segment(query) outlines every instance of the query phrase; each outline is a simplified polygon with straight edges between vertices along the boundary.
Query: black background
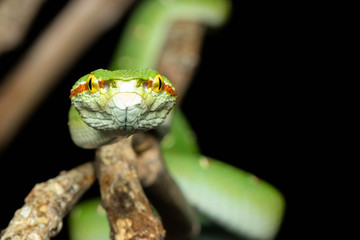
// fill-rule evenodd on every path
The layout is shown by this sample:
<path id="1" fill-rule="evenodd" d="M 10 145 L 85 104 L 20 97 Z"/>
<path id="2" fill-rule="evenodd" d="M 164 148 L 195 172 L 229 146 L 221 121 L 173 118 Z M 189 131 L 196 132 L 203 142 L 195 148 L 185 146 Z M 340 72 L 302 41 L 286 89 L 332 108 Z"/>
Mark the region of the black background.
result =
<path id="1" fill-rule="evenodd" d="M 202 53 L 202 59 L 193 83 L 186 96 L 182 108 L 196 133 L 203 154 L 222 160 L 252 173 L 276 186 L 285 196 L 287 203 L 287 209 L 282 227 L 277 239 L 292 239 L 296 236 L 302 236 L 315 227 L 312 221 L 313 208 L 304 207 L 309 204 L 316 208 L 319 203 L 309 192 L 309 182 L 318 181 L 310 169 L 315 163 L 318 156 L 311 151 L 318 147 L 317 135 L 312 133 L 314 117 L 316 107 L 307 108 L 312 92 L 303 90 L 308 83 L 302 74 L 308 66 L 304 61 L 308 38 L 301 34 L 302 30 L 297 19 L 292 17 L 292 6 L 286 11 L 276 8 L 279 6 L 240 6 L 235 1 L 232 16 L 227 25 L 220 29 L 208 29 Z M 92 70 L 99 68 L 104 68 L 108 65 L 125 20 L 121 22 L 99 39 L 68 73 L 54 89 L 49 89 L 49 95 L 26 123 L 9 147 L 0 155 L 1 161 L 0 187 L 6 197 L 0 197 L 1 209 L 0 228 L 5 228 L 16 209 L 22 206 L 24 198 L 35 184 L 56 176 L 62 169 L 70 169 L 93 158 L 94 151 L 78 149 L 71 141 L 67 126 L 67 113 L 70 103 L 68 97 L 71 86 L 79 77 Z M 1 56 L 1 71 L 4 76 L 7 72 L 68 1 L 47 1 L 20 48 Z M 96 185 L 84 197 L 99 195 Z M 57 239 L 65 239 L 64 230 Z"/>

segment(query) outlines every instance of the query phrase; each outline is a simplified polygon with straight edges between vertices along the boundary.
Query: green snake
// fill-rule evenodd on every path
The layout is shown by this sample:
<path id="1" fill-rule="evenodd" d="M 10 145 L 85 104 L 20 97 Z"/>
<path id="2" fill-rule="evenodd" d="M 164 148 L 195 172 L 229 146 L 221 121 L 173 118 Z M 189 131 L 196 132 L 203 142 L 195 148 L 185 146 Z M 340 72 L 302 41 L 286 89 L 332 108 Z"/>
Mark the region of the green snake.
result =
<path id="1" fill-rule="evenodd" d="M 218 161 L 200 156 L 190 132 L 186 132 L 186 123 L 177 116 L 174 125 L 181 125 L 182 133 L 171 131 L 165 139 L 163 146 L 165 159 L 170 171 L 178 181 L 188 199 L 210 217 L 225 225 L 228 229 L 242 234 L 253 235 L 260 239 L 268 239 L 268 235 L 272 236 L 277 228 L 281 219 L 282 205 L 282 198 L 274 188 L 252 175 Z M 96 148 L 102 145 L 108 144 L 137 132 L 146 131 L 160 126 L 174 106 L 177 98 L 175 88 L 167 78 L 152 70 L 121 70 L 111 71 L 99 69 L 82 77 L 75 83 L 70 92 L 72 105 L 69 112 L 69 128 L 72 139 L 77 146 L 84 148 Z"/>
<path id="2" fill-rule="evenodd" d="M 182 114 L 176 109 L 170 130 L 162 142 L 164 157 L 170 172 L 189 201 L 204 215 L 223 227 L 232 232 L 250 239 L 274 239 L 279 229 L 284 211 L 284 200 L 281 194 L 269 184 L 253 175 L 219 161 L 202 156 L 197 146 L 196 139 Z M 140 131 L 144 131 L 161 125 L 174 105 L 176 98 L 175 88 L 167 78 L 152 70 L 118 70 L 110 71 L 100 69 L 85 75 L 76 82 L 70 93 L 72 104 L 69 113 L 69 127 L 74 144 L 84 148 L 95 148 Z M 167 31 L 172 22 L 179 19 L 197 21 L 213 26 L 219 26 L 226 20 L 230 6 L 229 1 L 221 0 L 175 0 L 171 1 L 149 0 L 141 3 L 131 17 L 109 69 L 134 69 L 155 68 L 162 47 L 165 41 Z M 98 201 L 84 203 L 74 210 L 70 217 L 72 240 L 108 239 L 108 227 L 106 223 L 106 217 L 103 212 L 97 211 Z"/>
<path id="3" fill-rule="evenodd" d="M 176 92 L 174 87 L 168 79 L 152 69 L 142 70 L 124 70 L 110 71 L 102 69 L 98 69 L 80 78 L 74 85 L 70 93 L 72 106 L 69 112 L 69 128 L 72 139 L 77 146 L 84 148 L 96 148 L 102 145 L 111 143 L 122 137 L 127 137 L 134 133 L 142 131 L 146 131 L 157 127 L 164 122 L 167 115 L 174 106 L 176 99 Z"/>

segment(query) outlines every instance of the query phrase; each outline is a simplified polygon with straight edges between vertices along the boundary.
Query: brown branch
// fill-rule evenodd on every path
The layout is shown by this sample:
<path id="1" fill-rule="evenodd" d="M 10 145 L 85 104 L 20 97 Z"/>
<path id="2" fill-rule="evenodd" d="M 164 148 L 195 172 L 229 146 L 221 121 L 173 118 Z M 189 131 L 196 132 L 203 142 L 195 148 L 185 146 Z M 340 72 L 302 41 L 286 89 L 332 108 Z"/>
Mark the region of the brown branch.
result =
<path id="1" fill-rule="evenodd" d="M 168 38 L 158 62 L 157 66 L 157 70 L 169 78 L 175 86 L 178 96 L 177 104 L 180 104 L 184 96 L 186 91 L 190 84 L 200 60 L 200 55 L 204 38 L 206 27 L 201 24 L 195 22 L 182 20 L 175 22 L 168 33 Z"/>
<path id="2" fill-rule="evenodd" d="M 8 51 L 14 48 L 20 44 L 28 30 L 29 26 L 40 8 L 44 0 L 34 0 L 30 1 L 26 0 L 2 0 L 0 3 L 0 32 L 2 33 L 0 36 L 0 55 L 4 52 Z"/>
<path id="3" fill-rule="evenodd" d="M 2 232 L 1 240 L 20 239 L 39 239 L 46 240 L 58 234 L 62 227 L 62 219 L 87 189 L 90 187 L 94 180 L 94 169 L 92 163 L 86 163 L 67 172 L 62 172 L 58 177 L 36 185 L 25 199 L 25 205 L 21 208 L 17 210 L 13 218 L 10 222 L 8 227 Z"/>
<path id="4" fill-rule="evenodd" d="M 123 14 L 134 0 L 72 0 L 47 29 L 45 30 L 22 60 L 8 76 L 3 80 L 3 84 L 0 87 L 0 108 L 2 112 L 0 126 L 0 151 L 3 149 L 16 133 L 18 129 L 34 109 L 48 93 L 50 93 L 55 84 L 82 54 L 100 35 L 117 21 Z"/>
<path id="5" fill-rule="evenodd" d="M 150 134 L 140 133 L 133 136 L 132 145 L 137 155 L 138 169 L 138 174 L 145 191 L 151 202 L 155 207 L 161 216 L 165 228 L 167 232 L 167 239 L 176 240 L 184 240 L 193 239 L 200 231 L 200 225 L 196 220 L 194 215 L 192 209 L 185 199 L 179 188 L 171 177 L 165 166 L 161 152 L 159 141 Z"/>
<path id="6" fill-rule="evenodd" d="M 155 216 L 143 191 L 137 175 L 136 166 L 136 156 L 134 152 L 129 139 L 124 139 L 119 142 L 114 144 L 104 146 L 98 149 L 96 153 L 96 172 L 100 185 L 102 204 L 107 213 L 111 231 L 110 239 L 120 239 L 124 240 L 141 239 L 156 240 L 163 239 L 165 235 L 165 231 L 162 226 L 160 220 Z"/>

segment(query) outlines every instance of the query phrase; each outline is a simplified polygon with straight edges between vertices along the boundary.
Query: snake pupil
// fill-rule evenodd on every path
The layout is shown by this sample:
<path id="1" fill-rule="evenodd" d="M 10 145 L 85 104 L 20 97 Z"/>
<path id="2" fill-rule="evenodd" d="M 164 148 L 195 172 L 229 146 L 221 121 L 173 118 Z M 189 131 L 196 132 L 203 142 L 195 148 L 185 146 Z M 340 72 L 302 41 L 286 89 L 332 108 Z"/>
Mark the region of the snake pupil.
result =
<path id="1" fill-rule="evenodd" d="M 92 91 L 92 78 L 90 78 L 88 84 L 88 88 L 89 86 L 90 91 Z"/>
<path id="2" fill-rule="evenodd" d="M 160 77 L 159 78 L 159 86 L 158 87 L 160 91 L 162 88 L 162 81 Z"/>

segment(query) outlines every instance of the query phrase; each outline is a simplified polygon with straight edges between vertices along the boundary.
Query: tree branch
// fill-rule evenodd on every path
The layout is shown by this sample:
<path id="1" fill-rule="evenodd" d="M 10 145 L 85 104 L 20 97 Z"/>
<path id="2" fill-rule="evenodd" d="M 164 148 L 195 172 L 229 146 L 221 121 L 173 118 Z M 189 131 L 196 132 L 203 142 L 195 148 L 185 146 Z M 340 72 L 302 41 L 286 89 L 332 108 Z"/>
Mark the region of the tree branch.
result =
<path id="1" fill-rule="evenodd" d="M 175 22 L 169 31 L 168 38 L 158 62 L 156 69 L 171 80 L 175 87 L 178 95 L 177 104 L 180 104 L 192 79 L 198 65 L 201 57 L 200 55 L 204 38 L 206 28 L 204 25 L 191 21 L 182 20 Z"/>
<path id="2" fill-rule="evenodd" d="M 6 229 L 2 231 L 1 240 L 19 239 L 36 240 L 40 239 L 45 240 L 49 239 L 59 233 L 62 227 L 62 219 L 69 211 L 86 190 L 90 187 L 94 180 L 94 169 L 92 163 L 86 163 L 67 172 L 62 172 L 59 176 L 44 183 L 36 184 L 25 200 L 25 205 L 16 211 L 14 216 Z"/>
<path id="3" fill-rule="evenodd" d="M 0 55 L 7 51 L 11 50 L 16 47 L 21 43 L 29 28 L 29 27 L 41 6 L 44 0 L 34 0 L 30 1 L 26 0 L 2 0 L 0 3 L 0 32 L 2 33 L 0 37 Z"/>
<path id="4" fill-rule="evenodd" d="M 167 170 L 162 157 L 159 141 L 152 135 L 144 133 L 134 134 L 132 144 L 137 155 L 138 169 L 139 177 L 146 193 L 151 202 L 155 207 L 161 216 L 165 228 L 167 232 L 166 239 L 177 240 L 188 240 L 192 239 L 200 233 L 200 225 L 197 221 L 190 206 Z"/>
<path id="5" fill-rule="evenodd" d="M 102 205 L 107 213 L 111 231 L 110 238 L 116 240 L 146 239 L 153 240 L 163 239 L 165 235 L 165 231 L 162 226 L 160 220 L 155 216 L 143 191 L 136 170 L 136 156 L 134 152 L 129 139 L 124 139 L 116 143 L 104 146 L 97 149 L 96 156 L 96 174 L 100 184 L 101 198 Z"/>

